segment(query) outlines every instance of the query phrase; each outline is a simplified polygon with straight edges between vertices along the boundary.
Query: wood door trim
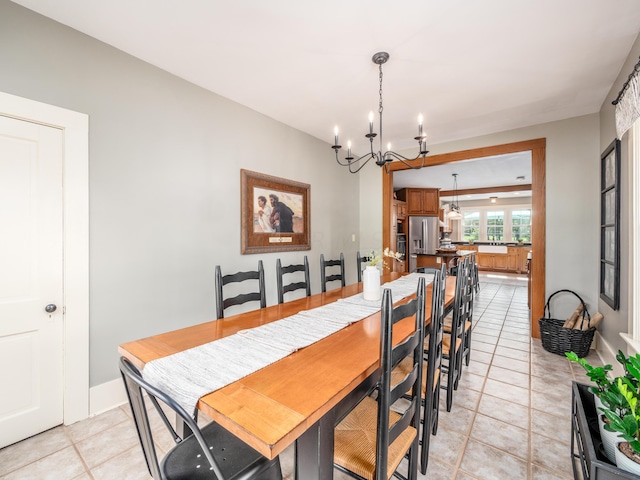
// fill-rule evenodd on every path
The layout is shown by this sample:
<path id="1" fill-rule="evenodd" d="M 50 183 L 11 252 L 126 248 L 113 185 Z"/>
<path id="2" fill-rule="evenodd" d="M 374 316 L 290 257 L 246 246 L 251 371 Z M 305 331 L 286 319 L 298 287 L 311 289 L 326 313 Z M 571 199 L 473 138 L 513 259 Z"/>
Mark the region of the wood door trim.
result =
<path id="1" fill-rule="evenodd" d="M 546 288 L 545 280 L 546 246 L 546 138 L 535 139 L 436 155 L 426 158 L 426 166 L 433 166 L 465 160 L 526 151 L 530 151 L 532 156 L 531 166 L 532 170 L 532 254 L 531 271 L 532 284 L 531 335 L 535 338 L 539 338 L 540 334 L 537 320 L 543 316 Z M 393 194 L 393 172 L 410 169 L 400 162 L 392 162 L 389 166 L 389 173 L 382 169 L 383 215 L 383 246 L 391 248 L 390 241 L 390 211 Z"/>

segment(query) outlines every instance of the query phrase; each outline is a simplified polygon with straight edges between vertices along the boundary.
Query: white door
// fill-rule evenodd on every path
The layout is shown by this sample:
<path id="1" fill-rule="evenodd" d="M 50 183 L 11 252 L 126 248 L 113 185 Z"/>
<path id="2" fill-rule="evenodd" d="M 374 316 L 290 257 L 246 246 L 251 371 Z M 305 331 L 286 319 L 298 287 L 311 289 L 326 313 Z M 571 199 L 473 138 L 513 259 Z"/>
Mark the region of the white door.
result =
<path id="1" fill-rule="evenodd" d="M 28 122 L 0 116 L 0 386 L 0 448 L 62 423 L 63 419 L 63 324 L 62 159 L 63 146 L 61 130 Z"/>

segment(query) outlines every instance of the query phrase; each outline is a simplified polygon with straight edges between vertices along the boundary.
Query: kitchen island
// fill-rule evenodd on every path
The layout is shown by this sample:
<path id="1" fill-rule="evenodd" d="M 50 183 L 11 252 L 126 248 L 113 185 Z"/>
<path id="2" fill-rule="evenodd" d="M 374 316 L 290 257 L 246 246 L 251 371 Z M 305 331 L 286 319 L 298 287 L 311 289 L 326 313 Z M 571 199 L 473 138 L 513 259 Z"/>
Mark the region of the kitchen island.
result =
<path id="1" fill-rule="evenodd" d="M 456 260 L 475 253 L 475 250 L 461 250 L 453 250 L 449 252 L 441 251 L 430 251 L 418 250 L 414 255 L 416 256 L 415 261 L 415 268 L 430 267 L 434 267 L 439 268 L 443 262 L 448 265 L 453 260 L 456 264 Z M 410 258 L 410 269 L 413 262 Z"/>

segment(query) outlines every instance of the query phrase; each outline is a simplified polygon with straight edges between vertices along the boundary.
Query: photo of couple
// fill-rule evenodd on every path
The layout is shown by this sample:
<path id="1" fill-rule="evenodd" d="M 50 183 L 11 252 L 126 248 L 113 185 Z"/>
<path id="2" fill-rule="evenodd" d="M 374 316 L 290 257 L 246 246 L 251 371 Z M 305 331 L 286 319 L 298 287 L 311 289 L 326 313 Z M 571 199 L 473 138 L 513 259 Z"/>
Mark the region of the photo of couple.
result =
<path id="1" fill-rule="evenodd" d="M 275 192 L 260 188 L 254 188 L 254 205 L 258 206 L 254 210 L 254 233 L 303 233 L 303 217 L 302 212 L 303 196 L 296 194 L 285 192 Z"/>

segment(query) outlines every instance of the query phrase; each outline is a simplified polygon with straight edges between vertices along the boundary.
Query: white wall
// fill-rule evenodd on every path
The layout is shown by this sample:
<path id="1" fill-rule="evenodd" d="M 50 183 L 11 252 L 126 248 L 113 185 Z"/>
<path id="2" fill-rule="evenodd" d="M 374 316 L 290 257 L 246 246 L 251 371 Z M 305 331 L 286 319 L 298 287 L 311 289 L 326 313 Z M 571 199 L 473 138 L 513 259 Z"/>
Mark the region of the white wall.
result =
<path id="1" fill-rule="evenodd" d="M 117 346 L 121 343 L 215 318 L 214 267 L 219 263 L 226 272 L 256 268 L 258 259 L 264 260 L 268 304 L 276 304 L 275 263 L 279 256 L 286 265 L 309 255 L 313 292 L 319 292 L 319 257 L 322 252 L 333 258 L 343 251 L 347 260 L 347 282 L 356 281 L 355 253 L 357 244 L 350 237 L 359 232 L 359 181 L 336 164 L 329 145 L 240 105 L 202 89 L 102 43 L 5 0 L 0 0 L 0 91 L 89 114 L 90 122 L 90 381 L 92 387 L 117 378 Z M 244 256 L 240 254 L 240 169 L 243 168 L 311 184 L 311 251 Z"/>

